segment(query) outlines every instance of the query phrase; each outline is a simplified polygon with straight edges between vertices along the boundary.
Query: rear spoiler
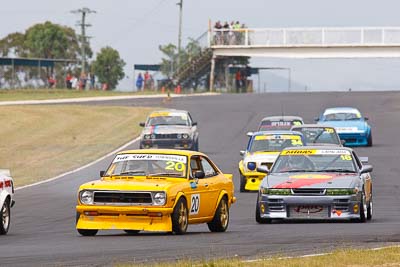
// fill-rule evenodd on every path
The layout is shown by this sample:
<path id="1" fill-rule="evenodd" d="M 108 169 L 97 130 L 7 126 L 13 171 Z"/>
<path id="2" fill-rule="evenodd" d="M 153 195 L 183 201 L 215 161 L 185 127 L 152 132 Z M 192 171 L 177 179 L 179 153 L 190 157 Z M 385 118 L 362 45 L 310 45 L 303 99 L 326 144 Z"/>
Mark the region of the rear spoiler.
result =
<path id="1" fill-rule="evenodd" d="M 368 163 L 369 162 L 369 158 L 367 157 L 359 157 L 359 158 L 361 162 L 361 163 L 365 164 L 363 163 Z"/>

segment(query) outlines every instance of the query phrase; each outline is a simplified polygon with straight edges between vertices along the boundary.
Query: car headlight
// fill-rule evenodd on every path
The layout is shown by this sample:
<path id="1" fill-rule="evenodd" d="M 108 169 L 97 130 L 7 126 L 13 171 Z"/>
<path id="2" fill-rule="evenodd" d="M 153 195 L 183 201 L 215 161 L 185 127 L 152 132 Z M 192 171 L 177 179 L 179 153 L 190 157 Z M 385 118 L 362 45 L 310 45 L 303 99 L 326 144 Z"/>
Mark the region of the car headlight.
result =
<path id="1" fill-rule="evenodd" d="M 248 162 L 247 165 L 247 169 L 251 171 L 257 170 L 256 169 L 256 163 L 254 162 Z"/>
<path id="2" fill-rule="evenodd" d="M 352 188 L 350 189 L 327 189 L 326 191 L 326 195 L 350 195 L 357 194 L 359 190 L 357 189 L 359 188 Z"/>
<path id="3" fill-rule="evenodd" d="M 94 195 L 93 191 L 90 191 L 84 190 L 82 191 L 81 191 L 79 195 L 80 195 L 80 201 L 81 203 L 89 205 L 89 204 L 93 204 L 94 196 Z"/>
<path id="4" fill-rule="evenodd" d="M 189 134 L 182 134 L 182 138 L 184 139 L 188 139 L 190 137 Z"/>
<path id="5" fill-rule="evenodd" d="M 150 139 L 151 137 L 151 135 L 149 134 L 145 134 L 144 137 L 144 139 Z"/>
<path id="6" fill-rule="evenodd" d="M 261 188 L 261 192 L 262 194 L 275 195 L 291 195 L 291 189 L 275 189 Z"/>
<path id="7" fill-rule="evenodd" d="M 164 192 L 157 192 L 153 193 L 153 204 L 156 205 L 161 206 L 159 205 L 164 205 L 166 202 L 166 193 Z"/>

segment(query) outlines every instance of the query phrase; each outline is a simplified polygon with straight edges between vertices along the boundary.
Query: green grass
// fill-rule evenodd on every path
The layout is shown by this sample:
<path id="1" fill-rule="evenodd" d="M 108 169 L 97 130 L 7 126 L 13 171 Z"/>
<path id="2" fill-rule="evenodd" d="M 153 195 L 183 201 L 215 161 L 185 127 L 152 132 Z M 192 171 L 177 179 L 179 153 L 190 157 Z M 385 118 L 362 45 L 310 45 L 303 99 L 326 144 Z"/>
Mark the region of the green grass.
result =
<path id="1" fill-rule="evenodd" d="M 16 185 L 21 186 L 49 178 L 83 165 L 104 155 L 138 136 L 141 130 L 138 123 L 144 120 L 152 108 L 134 107 L 113 107 L 46 105 L 26 106 L 0 106 L 0 123 L 1 127 L 0 136 L 0 168 L 10 169 Z"/>
<path id="2" fill-rule="evenodd" d="M 139 92 L 126 92 L 112 91 L 90 90 L 81 90 L 83 91 L 72 89 L 16 89 L 0 89 L 0 101 L 6 101 L 29 100 L 36 100 L 53 99 L 76 98 L 89 97 L 112 96 L 117 96 L 146 95 L 157 94 L 162 92 L 151 91 Z"/>
<path id="3" fill-rule="evenodd" d="M 170 263 L 138 264 L 116 264 L 115 266 L 121 267 L 142 266 L 167 267 L 185 266 L 190 267 L 194 266 L 205 267 L 234 267 L 238 266 L 259 267 L 319 267 L 323 266 L 336 267 L 389 267 L 400 266 L 400 247 L 390 247 L 378 250 L 354 249 L 337 250 L 330 254 L 326 255 L 310 257 L 282 258 L 275 257 L 254 261 L 245 261 L 238 258 L 230 259 L 207 261 L 190 261 L 186 260 Z"/>

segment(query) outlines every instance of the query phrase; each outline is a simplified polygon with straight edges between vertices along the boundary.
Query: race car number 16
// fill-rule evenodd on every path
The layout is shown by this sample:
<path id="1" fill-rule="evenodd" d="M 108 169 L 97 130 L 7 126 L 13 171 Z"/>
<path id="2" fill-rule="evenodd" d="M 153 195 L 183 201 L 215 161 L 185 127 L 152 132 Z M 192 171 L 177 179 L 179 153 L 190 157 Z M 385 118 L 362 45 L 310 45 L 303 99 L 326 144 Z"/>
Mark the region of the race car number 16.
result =
<path id="1" fill-rule="evenodd" d="M 198 214 L 200 206 L 200 194 L 192 194 L 191 197 L 191 202 L 190 215 L 194 215 Z"/>

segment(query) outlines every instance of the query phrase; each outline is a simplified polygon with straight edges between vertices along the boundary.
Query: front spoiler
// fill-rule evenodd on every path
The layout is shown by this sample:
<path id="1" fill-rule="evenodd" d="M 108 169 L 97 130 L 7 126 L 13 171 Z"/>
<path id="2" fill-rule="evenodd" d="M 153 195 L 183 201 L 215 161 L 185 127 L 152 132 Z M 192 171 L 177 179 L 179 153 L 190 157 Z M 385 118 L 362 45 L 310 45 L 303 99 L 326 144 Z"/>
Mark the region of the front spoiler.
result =
<path id="1" fill-rule="evenodd" d="M 150 207 L 152 208 L 134 207 L 125 207 L 117 206 L 119 207 L 101 206 L 81 206 L 77 205 L 76 210 L 79 215 L 76 226 L 77 229 L 109 230 L 115 229 L 126 230 L 155 231 L 163 231 L 168 232 L 172 231 L 172 226 L 171 215 L 174 209 L 170 208 Z M 94 216 L 89 215 L 85 215 L 85 212 L 96 212 L 99 214 Z"/>
<path id="2" fill-rule="evenodd" d="M 266 174 L 255 172 L 253 173 L 243 175 L 245 178 L 246 179 L 245 190 L 252 191 L 258 191 L 261 183 Z"/>

